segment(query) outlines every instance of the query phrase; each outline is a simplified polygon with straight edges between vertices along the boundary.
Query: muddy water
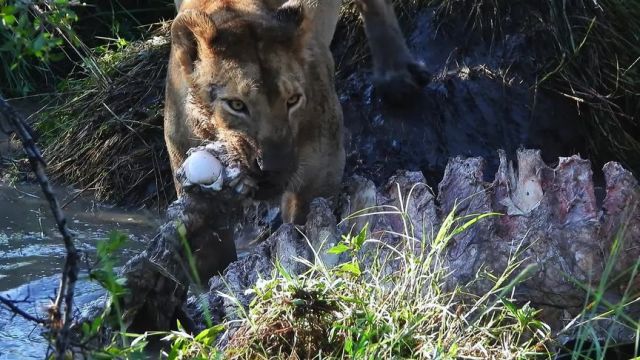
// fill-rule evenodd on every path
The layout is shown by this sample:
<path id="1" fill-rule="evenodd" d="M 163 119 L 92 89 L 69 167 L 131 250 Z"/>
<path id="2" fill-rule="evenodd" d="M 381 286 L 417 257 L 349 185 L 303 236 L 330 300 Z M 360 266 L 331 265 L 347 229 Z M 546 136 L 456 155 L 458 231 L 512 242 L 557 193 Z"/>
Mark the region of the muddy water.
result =
<path id="1" fill-rule="evenodd" d="M 48 207 L 38 186 L 33 185 L 11 185 L 0 183 L 0 295 L 23 301 L 18 305 L 33 315 L 42 315 L 42 309 L 54 296 L 65 252 Z M 77 246 L 86 254 L 83 264 L 91 264 L 97 242 L 106 238 L 111 230 L 117 230 L 129 235 L 128 244 L 118 253 L 119 263 L 139 252 L 153 235 L 158 225 L 158 214 L 145 210 L 126 210 L 97 203 L 86 195 L 73 199 L 77 194 L 69 189 L 59 188 L 55 190 L 62 204 L 69 203 L 64 209 L 71 229 L 75 234 Z M 14 317 L 4 309 L 0 307 L 0 359 L 42 359 L 46 352 L 46 343 L 40 334 L 40 329 L 18 317 Z M 76 306 L 80 309 L 84 305 L 104 294 L 99 286 L 87 280 L 87 266 L 83 266 L 83 271 L 77 286 Z"/>

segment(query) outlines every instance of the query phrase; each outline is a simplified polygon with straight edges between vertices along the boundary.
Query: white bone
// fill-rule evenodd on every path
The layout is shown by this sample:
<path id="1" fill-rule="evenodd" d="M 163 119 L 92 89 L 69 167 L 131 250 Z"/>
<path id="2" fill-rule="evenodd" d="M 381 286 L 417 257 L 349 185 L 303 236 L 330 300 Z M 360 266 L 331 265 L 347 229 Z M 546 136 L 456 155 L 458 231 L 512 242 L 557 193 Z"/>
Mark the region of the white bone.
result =
<path id="1" fill-rule="evenodd" d="M 223 178 L 222 174 L 223 170 L 223 165 L 218 159 L 207 151 L 201 150 L 193 153 L 187 158 L 183 165 L 185 177 L 188 183 L 194 184 L 198 184 L 204 187 L 216 190 L 222 189 L 223 182 Z"/>

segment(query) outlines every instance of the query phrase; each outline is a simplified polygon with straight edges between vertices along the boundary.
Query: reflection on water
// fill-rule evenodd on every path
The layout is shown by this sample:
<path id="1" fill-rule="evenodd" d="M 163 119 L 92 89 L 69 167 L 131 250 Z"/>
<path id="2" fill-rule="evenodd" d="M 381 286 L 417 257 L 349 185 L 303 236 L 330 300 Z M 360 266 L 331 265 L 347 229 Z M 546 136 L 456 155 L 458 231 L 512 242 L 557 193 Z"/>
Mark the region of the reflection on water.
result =
<path id="1" fill-rule="evenodd" d="M 46 202 L 38 187 L 33 185 L 23 185 L 11 186 L 0 183 L 0 294 L 15 300 L 24 300 L 19 306 L 33 315 L 41 315 L 43 307 L 54 298 L 65 251 Z M 121 262 L 141 250 L 156 231 L 158 224 L 158 215 L 147 210 L 125 210 L 100 204 L 85 196 L 81 196 L 69 203 L 64 209 L 70 228 L 75 234 L 77 247 L 87 254 L 83 262 L 91 262 L 97 242 L 107 237 L 110 231 L 117 230 L 128 234 L 130 241 L 119 255 Z M 44 358 L 47 344 L 40 335 L 41 329 L 18 317 L 13 317 L 5 308 L 0 308 L 0 359 Z M 103 293 L 99 287 L 87 280 L 85 271 L 77 284 L 76 301 L 78 308 L 97 298 Z M 55 189 L 62 205 L 76 195 L 67 189 Z"/>

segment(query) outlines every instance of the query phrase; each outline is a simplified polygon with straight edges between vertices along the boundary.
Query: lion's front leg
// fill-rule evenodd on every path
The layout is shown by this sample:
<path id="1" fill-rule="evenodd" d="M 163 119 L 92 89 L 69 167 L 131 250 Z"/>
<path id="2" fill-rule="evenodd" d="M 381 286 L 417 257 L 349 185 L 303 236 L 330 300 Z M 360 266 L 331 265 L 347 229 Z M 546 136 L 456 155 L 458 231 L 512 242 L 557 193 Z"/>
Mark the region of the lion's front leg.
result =
<path id="1" fill-rule="evenodd" d="M 305 10 L 305 14 L 310 20 L 313 25 L 313 33 L 315 38 L 328 47 L 332 41 L 340 14 L 342 0 L 275 0 L 275 4 L 279 6 L 294 7 L 303 6 Z"/>
<path id="2" fill-rule="evenodd" d="M 413 57 L 408 48 L 395 14 L 391 0 L 356 0 L 357 5 L 364 22 L 369 45 L 372 55 L 374 70 L 374 82 L 384 99 L 396 104 L 400 103 L 420 91 L 422 87 L 429 83 L 431 76 L 424 64 Z"/>
<path id="3" fill-rule="evenodd" d="M 303 0 L 306 7 L 310 12 L 314 26 L 314 30 L 319 38 L 325 45 L 329 46 L 333 38 L 339 17 L 342 0 Z"/>
<path id="4" fill-rule="evenodd" d="M 288 191 L 283 194 L 281 202 L 281 207 L 282 219 L 284 223 L 290 223 L 298 225 L 304 225 L 307 217 L 310 200 L 301 192 L 294 192 Z"/>

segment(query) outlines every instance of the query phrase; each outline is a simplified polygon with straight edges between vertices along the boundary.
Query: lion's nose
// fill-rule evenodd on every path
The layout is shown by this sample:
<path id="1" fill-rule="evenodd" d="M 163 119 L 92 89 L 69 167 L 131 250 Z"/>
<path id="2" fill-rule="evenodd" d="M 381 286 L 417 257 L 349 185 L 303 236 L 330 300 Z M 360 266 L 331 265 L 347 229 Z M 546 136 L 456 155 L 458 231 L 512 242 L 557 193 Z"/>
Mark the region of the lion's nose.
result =
<path id="1" fill-rule="evenodd" d="M 264 173 L 269 173 L 276 174 L 288 172 L 294 167 L 295 160 L 293 147 L 286 141 L 277 142 L 275 141 L 265 141 L 263 144 L 261 153 L 256 158 L 256 163 L 259 169 Z"/>
<path id="2" fill-rule="evenodd" d="M 290 154 L 281 154 L 277 156 L 270 157 L 272 156 L 263 157 L 265 156 L 260 156 L 256 158 L 256 163 L 258 167 L 263 174 L 276 174 L 289 171 L 293 166 L 293 156 Z"/>

